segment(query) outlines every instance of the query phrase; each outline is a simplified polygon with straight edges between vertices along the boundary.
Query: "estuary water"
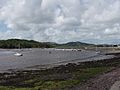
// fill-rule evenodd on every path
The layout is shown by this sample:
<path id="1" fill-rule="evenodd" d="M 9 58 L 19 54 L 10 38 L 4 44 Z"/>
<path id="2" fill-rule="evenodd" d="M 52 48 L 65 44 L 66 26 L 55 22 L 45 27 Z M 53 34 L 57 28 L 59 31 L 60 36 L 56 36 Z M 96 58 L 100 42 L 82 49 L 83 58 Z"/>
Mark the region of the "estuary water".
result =
<path id="1" fill-rule="evenodd" d="M 0 49 L 0 71 L 5 71 L 11 69 L 24 69 L 24 68 L 33 66 L 40 65 L 55 64 L 63 62 L 68 62 L 76 60 L 80 62 L 81 60 L 82 62 L 90 59 L 94 60 L 101 59 L 110 58 L 113 56 L 99 55 L 94 51 L 87 51 L 83 50 L 81 51 L 63 50 L 47 49 L 24 49 L 20 50 L 14 49 L 10 50 Z M 18 57 L 14 55 L 17 52 L 19 52 L 23 54 L 23 56 L 19 57 Z"/>

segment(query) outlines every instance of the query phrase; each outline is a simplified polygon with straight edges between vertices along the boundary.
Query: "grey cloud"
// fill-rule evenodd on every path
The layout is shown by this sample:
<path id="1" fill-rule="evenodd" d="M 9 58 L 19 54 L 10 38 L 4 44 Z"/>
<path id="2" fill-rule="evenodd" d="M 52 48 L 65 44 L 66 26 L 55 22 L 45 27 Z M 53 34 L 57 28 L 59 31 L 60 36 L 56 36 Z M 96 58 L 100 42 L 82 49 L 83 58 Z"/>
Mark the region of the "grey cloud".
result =
<path id="1" fill-rule="evenodd" d="M 9 0 L 6 2 L 2 2 L 5 0 L 2 0 L 0 6 L 1 6 L 0 11 L 0 20 L 4 22 L 7 26 L 9 28 L 9 32 L 5 32 L 4 37 L 8 36 L 8 38 L 14 38 L 12 37 L 21 38 L 32 39 L 40 41 L 49 41 L 63 43 L 61 42 L 74 41 L 88 41 L 88 42 L 93 40 L 94 43 L 99 43 L 95 41 L 106 42 L 104 41 L 105 39 L 107 43 L 112 40 L 116 38 L 114 37 L 120 38 L 118 35 L 119 33 L 115 34 L 116 32 L 120 32 L 119 27 L 120 29 L 120 26 L 115 26 L 116 23 L 120 24 L 120 1 L 118 0 Z M 22 34 L 25 33 L 27 34 Z"/>

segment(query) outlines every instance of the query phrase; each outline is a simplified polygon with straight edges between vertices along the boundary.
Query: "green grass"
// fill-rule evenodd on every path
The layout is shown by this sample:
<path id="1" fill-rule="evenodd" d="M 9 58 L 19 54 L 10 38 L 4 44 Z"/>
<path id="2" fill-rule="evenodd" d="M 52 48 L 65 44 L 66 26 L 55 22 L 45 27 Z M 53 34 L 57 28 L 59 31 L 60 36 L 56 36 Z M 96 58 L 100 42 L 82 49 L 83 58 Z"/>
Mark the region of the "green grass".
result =
<path id="1" fill-rule="evenodd" d="M 0 86 L 0 90 L 36 90 L 32 88 L 20 88 L 10 87 Z"/>
<path id="2" fill-rule="evenodd" d="M 61 88 L 70 87 L 78 83 L 78 80 L 68 80 L 64 81 L 47 81 L 42 84 L 39 85 L 34 88 L 36 89 L 45 90 L 49 90 L 56 89 L 56 90 Z"/>
<path id="3" fill-rule="evenodd" d="M 110 70 L 110 67 L 94 67 L 92 68 L 80 69 L 76 71 L 71 72 L 71 77 L 73 77 L 65 80 L 56 80 L 52 79 L 54 80 L 49 80 L 49 79 L 44 81 L 44 80 L 37 79 L 39 80 L 35 79 L 40 77 L 38 77 L 28 80 L 24 81 L 24 82 L 29 84 L 30 83 L 34 82 L 36 80 L 38 81 L 34 83 L 34 87 L 30 88 L 25 88 L 9 87 L 5 87 L 1 86 L 0 89 L 1 90 L 50 90 L 57 89 L 55 90 L 59 89 L 71 87 L 81 83 L 84 81 L 85 81 L 92 77 L 96 75 L 107 71 Z M 64 73 L 67 74 L 69 73 Z"/>

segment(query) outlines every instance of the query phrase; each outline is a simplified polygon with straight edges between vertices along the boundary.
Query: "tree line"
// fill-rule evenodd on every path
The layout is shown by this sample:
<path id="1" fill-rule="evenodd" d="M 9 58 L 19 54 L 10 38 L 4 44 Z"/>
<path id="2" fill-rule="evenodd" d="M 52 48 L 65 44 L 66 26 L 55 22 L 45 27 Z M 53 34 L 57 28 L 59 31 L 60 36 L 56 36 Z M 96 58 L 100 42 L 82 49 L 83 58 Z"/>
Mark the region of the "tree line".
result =
<path id="1" fill-rule="evenodd" d="M 10 39 L 6 40 L 0 40 L 0 48 L 7 48 L 11 49 L 18 48 L 52 48 L 53 46 L 48 43 L 43 43 L 32 40 L 16 39 Z"/>

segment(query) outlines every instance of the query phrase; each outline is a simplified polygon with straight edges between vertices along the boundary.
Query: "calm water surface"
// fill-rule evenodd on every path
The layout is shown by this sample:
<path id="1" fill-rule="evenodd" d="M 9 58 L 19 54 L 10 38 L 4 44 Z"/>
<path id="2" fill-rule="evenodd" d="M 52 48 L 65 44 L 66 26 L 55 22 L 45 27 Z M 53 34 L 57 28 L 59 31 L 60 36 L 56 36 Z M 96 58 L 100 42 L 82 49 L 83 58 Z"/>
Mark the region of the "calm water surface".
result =
<path id="1" fill-rule="evenodd" d="M 27 50 L 29 49 L 25 49 L 21 51 L 19 50 L 0 50 L 0 71 L 4 71 L 10 69 L 24 69 L 22 68 L 38 65 L 53 64 L 55 63 L 66 62 L 73 60 L 82 60 L 87 59 L 94 56 L 97 56 L 97 53 L 93 51 L 67 51 L 59 50 L 43 49 L 35 49 Z M 20 57 L 14 56 L 15 52 L 19 52 L 23 53 L 23 56 Z"/>

